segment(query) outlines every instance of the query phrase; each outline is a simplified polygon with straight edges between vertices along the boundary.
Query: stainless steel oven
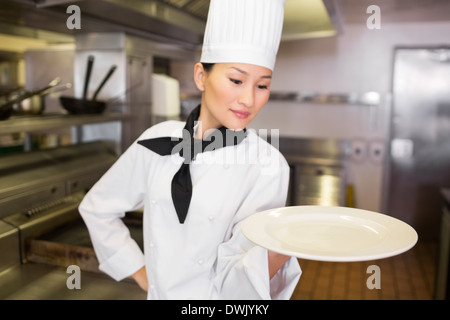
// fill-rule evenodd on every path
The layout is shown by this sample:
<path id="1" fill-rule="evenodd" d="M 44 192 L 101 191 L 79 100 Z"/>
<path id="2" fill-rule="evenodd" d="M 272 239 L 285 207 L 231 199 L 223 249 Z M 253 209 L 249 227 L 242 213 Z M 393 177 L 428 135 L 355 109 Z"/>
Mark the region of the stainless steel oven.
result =
<path id="1" fill-rule="evenodd" d="M 146 294 L 130 279 L 120 282 L 116 282 L 98 270 L 98 262 L 91 244 L 87 229 L 78 212 L 78 206 L 87 191 L 116 160 L 116 155 L 101 141 L 48 150 L 5 156 L 0 161 L 0 249 L 2 253 L 0 261 L 0 299 L 145 299 Z M 142 244 L 142 212 L 128 213 L 125 219 L 137 241 Z M 70 266 L 78 266 L 79 273 L 80 288 L 72 288 L 67 281 L 72 276 Z"/>
<path id="2" fill-rule="evenodd" d="M 346 196 L 346 180 L 348 161 L 350 153 L 350 146 L 348 140 L 320 139 L 310 139 L 284 137 L 280 139 L 280 152 L 284 155 L 290 166 L 291 170 L 290 184 L 287 205 L 313 205 L 342 206 L 347 205 Z"/>

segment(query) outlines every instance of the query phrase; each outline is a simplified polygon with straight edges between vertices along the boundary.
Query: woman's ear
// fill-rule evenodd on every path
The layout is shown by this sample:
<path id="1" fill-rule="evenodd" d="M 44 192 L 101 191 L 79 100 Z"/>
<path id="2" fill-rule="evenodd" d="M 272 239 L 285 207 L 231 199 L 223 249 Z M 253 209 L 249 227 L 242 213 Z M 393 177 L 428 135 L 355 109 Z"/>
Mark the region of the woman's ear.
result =
<path id="1" fill-rule="evenodd" d="M 205 89 L 205 82 L 206 72 L 203 67 L 203 65 L 199 62 L 195 64 L 194 69 L 194 80 L 197 87 L 199 91 L 203 92 Z"/>

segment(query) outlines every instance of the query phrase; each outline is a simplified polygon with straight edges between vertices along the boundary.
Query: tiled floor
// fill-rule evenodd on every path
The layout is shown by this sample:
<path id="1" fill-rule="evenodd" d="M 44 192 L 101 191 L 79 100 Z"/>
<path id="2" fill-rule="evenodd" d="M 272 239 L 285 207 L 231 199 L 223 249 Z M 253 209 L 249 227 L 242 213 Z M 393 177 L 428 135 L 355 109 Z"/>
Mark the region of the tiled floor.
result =
<path id="1" fill-rule="evenodd" d="M 435 287 L 436 263 L 437 247 L 436 243 L 424 243 L 418 242 L 414 248 L 400 255 L 384 259 L 372 261 L 344 263 L 340 262 L 323 262 L 298 259 L 303 272 L 298 285 L 292 296 L 292 300 L 417 300 L 426 300 L 433 299 Z M 375 272 L 367 269 L 371 264 L 379 267 L 379 276 L 380 289 L 370 289 L 366 286 L 369 278 L 369 284 L 375 284 Z"/>

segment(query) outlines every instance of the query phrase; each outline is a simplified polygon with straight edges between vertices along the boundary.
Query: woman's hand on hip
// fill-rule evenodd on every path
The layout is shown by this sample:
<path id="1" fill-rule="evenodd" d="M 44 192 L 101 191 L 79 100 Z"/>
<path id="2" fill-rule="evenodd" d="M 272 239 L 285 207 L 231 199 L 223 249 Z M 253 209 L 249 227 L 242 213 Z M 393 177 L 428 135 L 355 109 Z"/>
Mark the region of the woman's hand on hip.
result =
<path id="1" fill-rule="evenodd" d="M 132 275 L 132 277 L 141 288 L 142 289 L 147 292 L 148 290 L 148 281 L 145 266 L 144 266 Z"/>

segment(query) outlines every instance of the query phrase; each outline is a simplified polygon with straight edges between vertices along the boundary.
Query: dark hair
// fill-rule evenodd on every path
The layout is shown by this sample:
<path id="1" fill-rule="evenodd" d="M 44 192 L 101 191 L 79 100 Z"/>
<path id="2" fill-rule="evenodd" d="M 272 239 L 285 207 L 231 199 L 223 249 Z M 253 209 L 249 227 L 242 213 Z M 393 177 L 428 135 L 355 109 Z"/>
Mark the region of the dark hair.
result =
<path id="1" fill-rule="evenodd" d="M 216 64 L 214 63 L 202 63 L 203 67 L 206 72 L 210 72 L 214 66 Z"/>

